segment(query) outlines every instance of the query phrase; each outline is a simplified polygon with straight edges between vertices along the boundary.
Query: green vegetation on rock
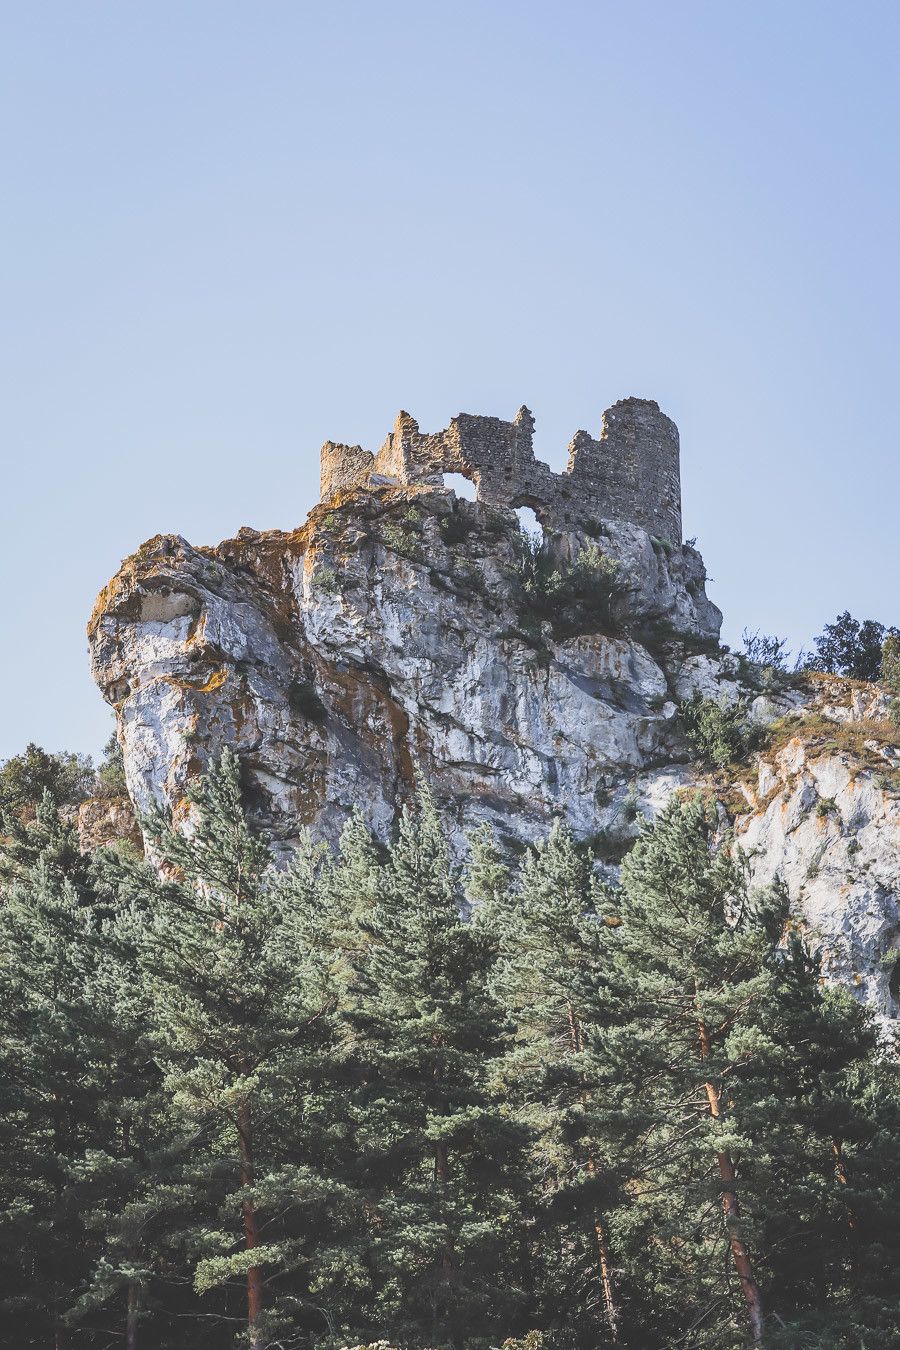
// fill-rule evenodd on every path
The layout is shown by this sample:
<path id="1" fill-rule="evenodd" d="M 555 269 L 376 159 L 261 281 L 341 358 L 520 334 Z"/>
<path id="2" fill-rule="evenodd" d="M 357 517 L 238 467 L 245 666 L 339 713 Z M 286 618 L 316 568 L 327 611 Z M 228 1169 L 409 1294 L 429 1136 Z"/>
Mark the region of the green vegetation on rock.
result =
<path id="1" fill-rule="evenodd" d="M 616 626 L 613 610 L 614 601 L 621 589 L 618 564 L 600 551 L 596 544 L 587 545 L 571 562 L 557 557 L 543 540 L 522 530 L 516 540 L 518 579 L 522 594 L 523 618 L 550 623 L 558 636 L 574 636 L 581 632 L 613 633 Z"/>
<path id="2" fill-rule="evenodd" d="M 752 725 L 743 702 L 705 697 L 696 689 L 691 697 L 680 704 L 679 712 L 688 741 L 699 763 L 716 768 L 723 768 L 729 764 L 743 760 L 759 740 L 759 730 Z"/>

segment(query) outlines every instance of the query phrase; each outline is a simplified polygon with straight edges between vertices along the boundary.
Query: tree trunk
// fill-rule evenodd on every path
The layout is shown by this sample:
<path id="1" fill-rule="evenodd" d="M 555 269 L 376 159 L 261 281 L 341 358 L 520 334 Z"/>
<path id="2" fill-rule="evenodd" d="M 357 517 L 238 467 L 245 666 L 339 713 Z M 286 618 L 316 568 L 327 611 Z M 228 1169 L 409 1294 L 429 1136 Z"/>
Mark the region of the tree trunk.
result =
<path id="1" fill-rule="evenodd" d="M 613 1344 L 618 1342 L 618 1312 L 614 1292 L 614 1286 L 607 1231 L 603 1218 L 599 1211 L 595 1211 L 593 1222 L 594 1235 L 597 1244 L 600 1275 L 600 1284 L 605 1315 Z M 578 1053 L 582 1047 L 578 1021 L 571 1003 L 567 1001 L 567 1012 L 571 1053 Z M 588 1156 L 587 1167 L 591 1176 L 597 1176 L 597 1165 L 593 1156 Z M 584 1105 L 587 1105 L 585 1093 Z"/>
<path id="2" fill-rule="evenodd" d="M 449 1181 L 449 1151 L 446 1141 L 439 1141 L 434 1144 L 433 1163 L 433 1177 L 435 1182 L 446 1188 Z M 455 1265 L 452 1247 L 446 1243 L 441 1247 L 440 1260 L 441 1279 L 447 1281 Z M 433 1077 L 438 1083 L 443 1078 L 443 1070 L 440 1057 L 436 1057 L 432 1072 Z M 435 1033 L 432 1037 L 432 1044 L 436 1047 L 442 1046 L 443 1038 Z M 443 1111 L 447 1106 L 440 1091 L 438 1097 L 439 1109 Z"/>
<path id="3" fill-rule="evenodd" d="M 125 1350 L 137 1350 L 138 1344 L 138 1328 L 141 1294 L 139 1282 L 130 1279 L 127 1285 L 126 1310 Z M 126 1116 L 122 1123 L 122 1146 L 123 1152 L 127 1157 L 131 1152 L 131 1119 Z M 138 1260 L 138 1253 L 136 1249 L 132 1249 L 129 1254 L 134 1261 Z"/>
<path id="4" fill-rule="evenodd" d="M 599 1212 L 595 1212 L 594 1221 L 594 1231 L 597 1244 L 600 1269 L 600 1279 L 606 1317 L 612 1342 L 618 1344 L 618 1311 L 614 1296 L 614 1287 L 607 1232 L 603 1218 Z M 592 1157 L 588 1159 L 588 1166 L 592 1175 L 596 1175 L 596 1165 Z"/>
<path id="5" fill-rule="evenodd" d="M 859 1219 L 852 1205 L 845 1203 L 848 1232 L 848 1248 L 850 1267 L 854 1277 L 859 1273 L 860 1260 L 859 1231 Z M 843 1155 L 842 1138 L 832 1138 L 832 1145 L 835 1176 L 839 1184 L 844 1187 L 849 1186 L 849 1180 Z"/>
<path id="6" fill-rule="evenodd" d="M 760 1342 L 763 1337 L 763 1310 L 761 1293 L 754 1277 L 748 1249 L 744 1242 L 733 1230 L 733 1225 L 740 1219 L 740 1211 L 735 1188 L 735 1172 L 732 1160 L 726 1152 L 717 1154 L 720 1177 L 723 1183 L 722 1196 L 723 1210 L 730 1236 L 729 1240 L 735 1267 L 747 1307 L 753 1342 Z"/>
<path id="7" fill-rule="evenodd" d="M 844 1159 L 841 1139 L 832 1139 L 832 1151 L 835 1162 L 835 1175 L 840 1185 L 846 1187 L 849 1183 Z M 847 1216 L 849 1228 L 854 1231 L 858 1229 L 858 1218 L 851 1206 L 847 1206 Z"/>
<path id="8" fill-rule="evenodd" d="M 58 1234 L 61 1201 L 63 1186 L 60 1161 L 64 1154 L 64 1144 L 66 1132 L 66 1124 L 63 1104 L 59 1093 L 53 1093 L 53 1154 L 57 1165 L 54 1173 L 53 1186 L 55 1201 L 52 1220 L 54 1236 Z M 54 1297 L 53 1306 L 54 1350 L 65 1350 L 68 1339 L 67 1329 L 59 1319 L 59 1301 Z"/>
<path id="9" fill-rule="evenodd" d="M 717 1155 L 720 1178 L 722 1182 L 721 1199 L 734 1264 L 747 1308 L 753 1343 L 762 1342 L 764 1327 L 764 1316 L 761 1292 L 755 1279 L 747 1246 L 734 1229 L 740 1218 L 740 1209 L 737 1196 L 735 1168 L 729 1154 L 720 1151 Z M 711 1116 L 719 1120 L 721 1112 L 719 1094 L 714 1084 L 707 1080 L 704 1085 Z M 711 1050 L 711 1037 L 702 1017 L 699 1021 L 699 1039 L 701 1060 L 708 1060 Z"/>
<path id="10" fill-rule="evenodd" d="M 263 1291 L 262 1270 L 261 1266 L 251 1266 L 247 1272 L 247 1315 L 250 1350 L 263 1350 L 263 1343 L 258 1328 L 263 1305 Z M 245 1100 L 239 1108 L 237 1120 L 240 1156 L 240 1174 L 242 1186 L 249 1187 L 253 1185 L 254 1175 L 252 1126 L 250 1103 Z M 259 1245 L 259 1223 L 255 1204 L 248 1198 L 243 1201 L 242 1208 L 246 1250 L 251 1251 Z"/>

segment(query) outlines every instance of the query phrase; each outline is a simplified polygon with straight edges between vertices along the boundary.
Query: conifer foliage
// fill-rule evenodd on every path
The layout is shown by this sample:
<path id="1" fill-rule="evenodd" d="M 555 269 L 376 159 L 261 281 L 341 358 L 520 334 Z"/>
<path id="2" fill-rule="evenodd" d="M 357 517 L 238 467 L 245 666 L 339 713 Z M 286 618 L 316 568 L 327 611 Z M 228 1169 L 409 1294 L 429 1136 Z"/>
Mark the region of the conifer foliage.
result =
<path id="1" fill-rule="evenodd" d="M 589 854 L 561 822 L 516 864 L 482 827 L 459 868 L 428 790 L 401 811 L 396 838 L 385 848 L 352 816 L 335 851 L 305 841 L 282 871 L 245 819 L 238 760 L 227 754 L 193 790 L 178 826 L 157 811 L 146 822 L 153 867 L 110 852 L 84 859 L 53 798 L 7 816 L 0 832 L 0 1216 L 0 1322 L 4 1343 L 61 1350 L 227 1350 L 335 1350 L 365 1340 L 413 1350 L 561 1350 L 778 1347 L 884 1350 L 897 1343 L 900 1209 L 895 1163 L 900 1121 L 896 1058 L 850 995 L 823 982 L 818 958 L 792 928 L 779 890 L 753 896 L 717 819 L 701 800 L 675 800 L 641 836 L 614 885 L 599 880 Z"/>
<path id="2" fill-rule="evenodd" d="M 315 1259 L 310 1248 L 321 1233 L 317 1212 L 338 1201 L 336 1189 L 311 1159 L 320 1149 L 317 1093 L 328 1048 L 333 999 L 325 963 L 308 937 L 312 915 L 296 904 L 299 877 L 278 878 L 265 842 L 249 830 L 242 807 L 239 764 L 227 751 L 220 766 L 190 797 L 197 820 L 182 834 L 157 813 L 149 820 L 149 832 L 165 870 L 162 876 L 127 872 L 134 902 L 120 925 L 131 926 L 148 1038 L 174 1113 L 183 1128 L 202 1133 L 203 1147 L 194 1151 L 195 1181 L 205 1198 L 206 1221 L 184 1234 L 184 1253 L 191 1266 L 196 1294 L 245 1283 L 247 1336 L 251 1350 L 261 1350 L 288 1315 L 281 1290 L 286 1278 Z M 293 1289 L 285 1304 L 296 1309 L 299 1295 Z"/>
<path id="3" fill-rule="evenodd" d="M 497 909 L 501 956 L 493 976 L 498 995 L 512 1019 L 516 1037 L 505 1058 L 498 1081 L 531 1133 L 533 1174 L 538 1184 L 530 1191 L 537 1296 L 559 1335 L 585 1343 L 614 1344 L 619 1340 L 619 1280 L 611 1257 L 608 1211 L 621 1183 L 607 1155 L 602 1125 L 598 1123 L 596 1064 L 590 1050 L 592 1034 L 605 1017 L 605 999 L 596 982 L 605 965 L 606 929 L 602 921 L 605 898 L 593 876 L 590 862 L 565 826 L 557 822 L 545 843 L 527 856 L 505 910 Z"/>
<path id="4" fill-rule="evenodd" d="M 504 1030 L 501 1010 L 487 991 L 491 949 L 483 933 L 462 919 L 457 879 L 434 802 L 426 791 L 415 809 L 404 809 L 397 838 L 378 874 L 375 905 L 360 915 L 344 996 L 346 1050 L 356 1069 L 351 1100 L 360 1184 L 375 1219 L 372 1231 L 373 1331 L 384 1324 L 413 1343 L 423 1332 L 429 1343 L 442 1343 L 450 1329 L 459 1344 L 492 1328 L 499 1336 L 514 1317 L 521 1297 L 514 1274 L 517 1236 L 513 1217 L 524 1183 L 519 1130 L 489 1093 L 489 1072 L 501 1049 Z"/>
<path id="5" fill-rule="evenodd" d="M 619 924 L 607 984 L 613 1016 L 594 1047 L 609 1068 L 604 1083 L 611 1115 L 625 1141 L 638 1139 L 628 1158 L 630 1202 L 621 1217 L 625 1261 L 632 1269 L 644 1257 L 633 1322 L 644 1322 L 637 1344 L 745 1345 L 787 1333 L 800 1343 L 809 1314 L 820 1319 L 826 1309 L 834 1339 L 810 1343 L 878 1346 L 893 1323 L 897 1289 L 884 1280 L 882 1240 L 894 1227 L 887 1210 L 864 1238 L 853 1213 L 853 1189 L 863 1186 L 864 1166 L 844 1172 L 843 1138 L 875 1140 L 848 1084 L 856 1073 L 871 1074 L 876 1042 L 850 995 L 821 985 L 819 965 L 795 933 L 785 940 L 785 901 L 777 888 L 757 898 L 749 895 L 740 866 L 725 847 L 717 846 L 715 815 L 699 800 L 672 803 L 623 863 Z M 863 1261 L 876 1287 L 894 1303 L 894 1314 L 864 1311 Z"/>

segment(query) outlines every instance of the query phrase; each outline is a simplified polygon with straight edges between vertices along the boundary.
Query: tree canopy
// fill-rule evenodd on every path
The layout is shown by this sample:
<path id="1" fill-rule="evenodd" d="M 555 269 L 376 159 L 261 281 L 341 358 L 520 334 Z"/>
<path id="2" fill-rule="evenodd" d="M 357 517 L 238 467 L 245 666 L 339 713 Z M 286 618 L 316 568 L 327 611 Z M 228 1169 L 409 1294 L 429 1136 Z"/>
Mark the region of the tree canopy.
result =
<path id="1" fill-rule="evenodd" d="M 562 822 L 516 861 L 482 828 L 460 867 L 428 789 L 401 809 L 396 839 L 384 847 L 352 816 L 335 851 L 304 841 L 286 870 L 275 869 L 267 842 L 247 824 L 238 760 L 228 753 L 192 791 L 179 827 L 157 810 L 145 821 L 155 867 L 108 851 L 84 859 L 49 787 L 0 843 L 0 1134 L 6 1164 L 0 1182 L 0 1309 L 11 1344 L 60 1349 L 214 1350 L 328 1350 L 381 1339 L 407 1350 L 507 1350 L 775 1346 L 881 1350 L 896 1344 L 900 1205 L 894 1163 L 900 1118 L 896 1061 L 851 995 L 823 983 L 819 959 L 791 926 L 778 888 L 753 895 L 715 815 L 700 798 L 677 798 L 642 834 L 614 884 L 599 879 L 588 851 Z"/>

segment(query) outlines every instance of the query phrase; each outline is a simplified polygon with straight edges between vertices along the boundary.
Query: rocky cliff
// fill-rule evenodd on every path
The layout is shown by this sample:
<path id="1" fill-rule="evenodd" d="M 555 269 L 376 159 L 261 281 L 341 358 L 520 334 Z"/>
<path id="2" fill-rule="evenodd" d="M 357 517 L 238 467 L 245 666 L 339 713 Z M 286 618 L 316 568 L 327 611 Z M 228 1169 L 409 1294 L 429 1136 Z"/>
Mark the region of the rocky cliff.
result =
<path id="1" fill-rule="evenodd" d="M 305 825 L 332 840 L 354 806 L 382 836 L 391 829 L 397 807 L 423 778 L 431 782 L 461 845 L 466 831 L 485 820 L 514 848 L 541 834 L 559 813 L 593 846 L 600 865 L 613 867 L 635 835 L 642 815 L 653 815 L 675 790 L 695 784 L 715 793 L 758 882 L 780 877 L 788 888 L 796 921 L 822 938 L 834 970 L 887 1018 L 899 1011 L 892 953 L 900 944 L 900 766 L 885 698 L 873 688 L 830 679 L 772 687 L 718 644 L 721 615 L 706 595 L 704 562 L 692 546 L 657 537 L 632 520 L 586 516 L 553 520 L 541 547 L 522 533 L 512 504 L 460 499 L 432 471 L 425 483 L 374 474 L 334 490 L 297 531 L 260 533 L 248 528 L 216 548 L 195 548 L 181 538 L 157 536 L 129 557 L 98 599 L 89 627 L 94 676 L 117 715 L 129 792 L 139 810 L 156 797 L 183 813 L 185 785 L 228 743 L 240 752 L 251 810 L 285 853 Z M 754 760 L 710 779 L 695 768 L 677 709 L 695 690 L 726 702 L 743 701 L 752 720 L 771 729 Z"/>

